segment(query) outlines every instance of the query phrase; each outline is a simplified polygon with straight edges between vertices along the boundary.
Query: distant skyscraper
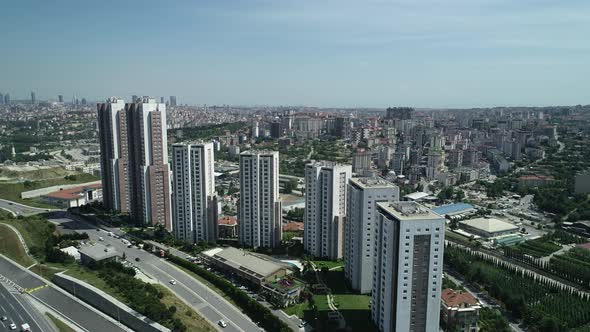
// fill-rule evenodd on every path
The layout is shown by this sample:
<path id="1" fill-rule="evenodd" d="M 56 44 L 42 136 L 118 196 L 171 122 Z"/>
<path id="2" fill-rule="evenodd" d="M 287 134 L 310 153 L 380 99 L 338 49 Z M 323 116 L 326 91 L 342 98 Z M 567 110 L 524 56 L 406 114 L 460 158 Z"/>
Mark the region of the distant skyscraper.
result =
<path id="1" fill-rule="evenodd" d="M 251 134 L 252 138 L 258 138 L 259 136 L 259 129 L 258 122 L 254 122 L 253 126 L 252 124 Z"/>
<path id="2" fill-rule="evenodd" d="M 371 152 L 367 150 L 363 149 L 358 149 L 353 156 L 352 165 L 353 172 L 359 174 L 364 175 L 365 171 L 371 170 L 372 161 L 371 156 L 372 158 Z"/>
<path id="3" fill-rule="evenodd" d="M 167 230 L 171 231 L 170 173 L 168 162 L 166 126 L 166 106 L 155 102 L 153 98 L 145 97 L 138 103 L 129 103 L 125 105 L 127 114 L 130 156 L 129 160 L 131 197 L 130 215 L 136 222 L 146 225 L 160 224 L 165 226 Z"/>
<path id="4" fill-rule="evenodd" d="M 64 101 L 63 95 L 58 95 L 58 102 L 63 103 Z"/>
<path id="5" fill-rule="evenodd" d="M 8 103 L 9 105 L 11 101 L 10 98 L 10 94 L 8 93 L 7 92 L 4 96 L 4 104 L 8 105 Z"/>
<path id="6" fill-rule="evenodd" d="M 1 92 L 0 95 L 0 105 L 4 104 L 4 96 Z"/>
<path id="7" fill-rule="evenodd" d="M 31 92 L 31 102 L 32 104 L 36 104 L 36 97 L 35 92 Z"/>
<path id="8" fill-rule="evenodd" d="M 344 227 L 346 212 L 346 190 L 348 181 L 351 177 L 352 169 L 350 165 L 339 164 L 331 162 L 313 162 L 305 166 L 305 187 L 306 193 L 305 197 L 304 234 L 304 250 L 312 256 L 336 260 L 342 258 L 344 241 Z"/>
<path id="9" fill-rule="evenodd" d="M 137 103 L 141 102 L 141 98 L 136 95 L 132 95 L 132 103 Z"/>
<path id="10" fill-rule="evenodd" d="M 87 105 L 87 101 L 86 98 L 82 98 L 81 103 L 83 105 Z"/>
<path id="11" fill-rule="evenodd" d="M 177 101 L 176 96 L 170 96 L 170 98 L 169 102 L 171 107 L 173 107 L 177 106 Z"/>
<path id="12" fill-rule="evenodd" d="M 238 215 L 239 237 L 239 243 L 244 246 L 251 247 L 278 247 L 282 237 L 282 210 L 279 198 L 279 153 L 275 151 L 248 151 L 240 154 L 240 198 Z"/>
<path id="13" fill-rule="evenodd" d="M 103 196 L 103 205 L 109 210 L 124 212 L 128 212 L 130 203 L 129 182 L 129 167 L 128 162 L 129 154 L 127 129 L 127 115 L 125 111 L 125 104 L 123 100 L 112 97 L 108 99 L 106 103 L 97 104 L 100 151 L 101 173 Z M 64 98 L 60 94 L 61 100 Z"/>
<path id="14" fill-rule="evenodd" d="M 445 219 L 426 208 L 414 202 L 384 202 L 377 204 L 377 217 L 375 225 L 375 253 L 371 313 L 372 319 L 382 332 L 406 331 L 439 331 L 441 287 L 442 281 Z"/>
<path id="15" fill-rule="evenodd" d="M 345 277 L 353 288 L 362 293 L 370 293 L 373 285 L 373 261 L 375 248 L 375 229 L 377 217 L 376 206 L 378 202 L 399 200 L 399 188 L 391 183 L 380 178 L 354 178 L 349 181 L 348 187 L 347 218 L 345 225 L 344 254 L 344 267 Z"/>
<path id="16" fill-rule="evenodd" d="M 199 143 L 195 144 L 173 144 L 172 149 L 173 179 L 173 232 L 176 238 L 192 244 L 204 241 L 214 243 L 217 239 L 217 200 L 215 191 L 214 158 L 213 143 Z"/>
<path id="17" fill-rule="evenodd" d="M 274 138 L 279 138 L 283 136 L 283 130 L 281 122 L 272 122 L 270 126 L 271 137 Z"/>
<path id="18" fill-rule="evenodd" d="M 392 120 L 411 120 L 414 109 L 409 107 L 390 107 L 386 109 L 385 119 Z"/>
<path id="19" fill-rule="evenodd" d="M 165 104 L 165 100 L 164 97 L 160 97 L 160 102 L 161 104 Z"/>

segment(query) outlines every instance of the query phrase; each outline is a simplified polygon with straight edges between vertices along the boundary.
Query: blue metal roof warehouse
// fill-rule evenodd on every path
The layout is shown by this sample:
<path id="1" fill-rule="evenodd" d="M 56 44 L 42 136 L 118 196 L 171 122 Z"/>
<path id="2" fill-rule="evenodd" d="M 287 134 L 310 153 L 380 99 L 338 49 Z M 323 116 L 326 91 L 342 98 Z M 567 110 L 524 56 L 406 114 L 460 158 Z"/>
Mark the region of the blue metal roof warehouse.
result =
<path id="1" fill-rule="evenodd" d="M 469 212 L 470 211 L 474 209 L 474 208 L 471 204 L 463 203 L 454 203 L 456 204 L 452 204 L 440 206 L 432 209 L 432 211 L 442 216 L 448 215 L 452 215 Z"/>

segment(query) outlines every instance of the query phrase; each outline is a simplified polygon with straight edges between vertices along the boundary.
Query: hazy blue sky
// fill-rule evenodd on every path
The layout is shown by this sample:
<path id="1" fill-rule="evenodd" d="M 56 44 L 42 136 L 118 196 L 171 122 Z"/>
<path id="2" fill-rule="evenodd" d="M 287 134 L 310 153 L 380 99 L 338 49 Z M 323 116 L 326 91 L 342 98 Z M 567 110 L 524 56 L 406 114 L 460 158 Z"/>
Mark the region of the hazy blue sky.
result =
<path id="1" fill-rule="evenodd" d="M 590 0 L 378 0 L 351 1 L 346 0 L 192 1 L 37 1 L 19 0 L 3 2 L 0 18 L 0 92 L 10 92 L 13 98 L 25 98 L 33 89 L 41 100 L 62 94 L 69 100 L 73 93 L 93 99 L 117 95 L 128 99 L 131 94 L 159 96 L 177 95 L 179 102 L 197 104 L 364 106 L 409 105 L 419 107 L 456 107 L 510 105 L 584 104 L 590 102 Z"/>

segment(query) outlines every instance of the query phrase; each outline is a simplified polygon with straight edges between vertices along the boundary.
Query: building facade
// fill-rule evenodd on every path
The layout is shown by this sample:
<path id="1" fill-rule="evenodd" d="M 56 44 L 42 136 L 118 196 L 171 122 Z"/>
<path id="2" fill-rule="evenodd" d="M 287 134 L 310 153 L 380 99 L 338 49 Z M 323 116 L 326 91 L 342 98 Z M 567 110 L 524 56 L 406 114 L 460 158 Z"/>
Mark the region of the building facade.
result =
<path id="1" fill-rule="evenodd" d="M 112 97 L 108 99 L 106 103 L 97 104 L 100 153 L 100 159 L 103 196 L 103 203 L 106 209 L 125 213 L 129 212 L 130 205 L 129 170 L 129 159 L 127 114 L 125 111 L 125 105 L 124 100 Z"/>
<path id="2" fill-rule="evenodd" d="M 129 143 L 130 197 L 130 215 L 138 223 L 145 225 L 152 225 L 161 224 L 170 232 L 172 228 L 170 181 L 170 172 L 168 162 L 166 126 L 166 105 L 155 102 L 154 98 L 144 97 L 137 103 L 129 103 L 125 105 L 127 114 Z"/>
<path id="3" fill-rule="evenodd" d="M 375 230 L 375 252 L 371 315 L 374 322 L 382 332 L 402 331 L 417 332 L 439 331 L 441 291 L 443 268 L 444 235 L 445 219 L 415 202 L 383 202 L 377 204 L 377 220 Z"/>
<path id="4" fill-rule="evenodd" d="M 247 151 L 240 154 L 240 196 L 238 216 L 239 238 L 239 243 L 244 246 L 256 248 L 261 247 L 273 248 L 279 246 L 282 236 L 282 214 L 281 203 L 279 199 L 279 153 L 275 151 Z"/>
<path id="5" fill-rule="evenodd" d="M 306 252 L 312 256 L 336 260 L 343 257 L 344 227 L 346 212 L 346 190 L 348 181 L 351 177 L 352 169 L 350 165 L 339 164 L 332 162 L 319 161 L 307 164 L 305 168 L 305 207 L 304 248 Z"/>
<path id="6" fill-rule="evenodd" d="M 215 242 L 218 237 L 217 221 L 218 217 L 218 206 L 215 188 L 213 143 L 197 143 L 195 144 L 176 144 L 172 145 L 173 185 L 173 233 L 177 239 L 190 243 L 197 243 L 202 241 Z"/>
<path id="7" fill-rule="evenodd" d="M 448 331 L 469 332 L 478 332 L 479 330 L 478 324 L 479 318 L 479 313 L 481 306 L 479 302 L 470 293 L 463 291 L 458 291 L 448 288 L 442 291 L 441 312 L 441 323 Z"/>
<path id="8" fill-rule="evenodd" d="M 379 178 L 354 178 L 349 181 L 347 192 L 347 219 L 345 225 L 344 254 L 344 270 L 346 279 L 353 289 L 363 293 L 370 293 L 373 285 L 373 265 L 375 245 L 376 206 L 377 202 L 390 201 L 399 201 L 399 188 L 389 182 Z"/>

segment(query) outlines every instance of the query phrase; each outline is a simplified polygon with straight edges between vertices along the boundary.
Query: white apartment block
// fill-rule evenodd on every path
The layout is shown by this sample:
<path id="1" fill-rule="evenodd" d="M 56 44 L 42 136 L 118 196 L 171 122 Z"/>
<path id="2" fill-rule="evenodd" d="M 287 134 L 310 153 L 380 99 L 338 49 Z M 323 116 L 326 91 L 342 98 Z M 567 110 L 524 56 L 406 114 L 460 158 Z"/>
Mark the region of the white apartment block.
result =
<path id="1" fill-rule="evenodd" d="M 275 151 L 247 151 L 240 154 L 240 198 L 238 216 L 239 240 L 240 245 L 254 248 L 263 247 L 271 248 L 279 246 L 282 236 L 282 214 L 281 203 L 279 199 L 279 153 Z"/>
<path id="2" fill-rule="evenodd" d="M 305 185 L 304 248 L 307 253 L 313 256 L 335 260 L 343 257 L 344 227 L 346 212 L 346 193 L 347 185 L 352 173 L 352 166 L 326 161 L 308 163 L 305 168 Z"/>
<path id="3" fill-rule="evenodd" d="M 383 202 L 377 204 L 377 221 L 375 230 L 376 238 L 371 314 L 374 322 L 382 332 L 406 331 L 411 332 L 427 332 L 439 330 L 440 305 L 443 267 L 444 233 L 445 219 L 419 204 L 415 202 Z"/>
<path id="4" fill-rule="evenodd" d="M 365 294 L 370 293 L 373 285 L 373 265 L 375 245 L 375 227 L 377 218 L 376 209 L 377 202 L 394 201 L 399 200 L 399 188 L 384 179 L 376 178 L 352 178 L 348 183 L 347 219 L 345 225 L 344 258 L 344 267 L 345 277 L 353 289 Z"/>
<path id="5" fill-rule="evenodd" d="M 218 207 L 215 189 L 214 164 L 214 150 L 213 143 L 192 143 L 190 144 L 176 144 L 172 145 L 173 195 L 173 234 L 178 239 L 190 243 L 197 243 L 202 241 L 213 242 L 217 240 L 217 229 Z"/>

